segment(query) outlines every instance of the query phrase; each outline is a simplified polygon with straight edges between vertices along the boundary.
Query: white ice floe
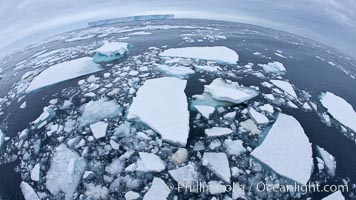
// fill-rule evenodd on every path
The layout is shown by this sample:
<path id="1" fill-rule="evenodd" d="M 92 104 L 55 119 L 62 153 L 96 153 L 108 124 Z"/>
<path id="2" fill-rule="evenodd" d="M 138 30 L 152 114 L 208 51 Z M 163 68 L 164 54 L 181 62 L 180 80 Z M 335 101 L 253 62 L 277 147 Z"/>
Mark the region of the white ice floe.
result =
<path id="1" fill-rule="evenodd" d="M 162 64 L 155 64 L 155 67 L 159 70 L 163 72 L 165 74 L 169 76 L 173 76 L 179 78 L 186 78 L 194 74 L 195 72 L 195 71 L 188 67 L 178 66 L 169 66 Z"/>
<path id="2" fill-rule="evenodd" d="M 251 154 L 253 156 L 279 174 L 302 184 L 306 184 L 308 181 L 312 172 L 313 166 L 312 149 L 308 138 L 299 122 L 294 117 L 280 113 L 277 119 L 268 133 L 262 144 L 255 149 Z"/>
<path id="3" fill-rule="evenodd" d="M 199 113 L 203 115 L 202 116 L 206 118 L 207 119 L 209 119 L 211 114 L 214 113 L 215 109 L 216 108 L 212 106 L 198 105 L 194 105 L 194 109 L 195 107 Z"/>
<path id="4" fill-rule="evenodd" d="M 230 170 L 229 163 L 228 159 L 225 153 L 219 153 L 205 152 L 202 159 L 202 164 L 208 168 L 210 170 L 217 176 L 226 183 L 230 183 L 231 174 Z"/>
<path id="5" fill-rule="evenodd" d="M 226 135 L 231 134 L 233 131 L 231 129 L 222 127 L 211 127 L 213 128 L 205 129 L 205 134 L 209 137 L 223 136 Z"/>
<path id="6" fill-rule="evenodd" d="M 256 124 L 255 124 L 253 120 L 249 119 L 247 120 L 246 120 L 240 123 L 240 126 L 245 130 L 249 132 L 251 133 L 249 134 L 256 135 L 257 135 L 261 133 L 261 132 L 258 128 Z"/>
<path id="7" fill-rule="evenodd" d="M 137 95 L 133 100 L 133 102 L 129 110 L 128 118 L 133 119 L 137 118 L 149 126 L 161 135 L 162 139 L 173 143 L 177 143 L 182 145 L 186 145 L 189 133 L 189 115 L 187 98 L 184 91 L 186 86 L 187 81 L 171 77 L 164 77 L 155 79 L 147 80 L 142 87 L 138 89 Z"/>
<path id="8" fill-rule="evenodd" d="M 135 200 L 139 198 L 140 196 L 140 194 L 132 191 L 130 191 L 126 193 L 124 197 L 125 197 L 125 200 Z"/>
<path id="9" fill-rule="evenodd" d="M 198 182 L 199 178 L 199 173 L 196 166 L 193 164 L 187 164 L 189 165 L 175 169 L 167 171 L 178 184 L 186 186 L 190 186 Z"/>
<path id="10" fill-rule="evenodd" d="M 40 200 L 39 196 L 37 194 L 33 188 L 27 183 L 23 181 L 20 183 L 20 187 L 25 200 Z"/>
<path id="11" fill-rule="evenodd" d="M 137 32 L 129 33 L 128 36 L 133 36 L 146 35 L 150 35 L 153 33 L 144 31 L 139 31 Z"/>
<path id="12" fill-rule="evenodd" d="M 345 198 L 340 191 L 336 191 L 338 192 L 335 192 L 324 198 L 321 200 L 344 200 Z"/>
<path id="13" fill-rule="evenodd" d="M 78 185 L 84 172 L 86 167 L 86 163 L 84 159 L 80 157 L 77 152 L 70 150 L 66 145 L 62 144 L 56 148 L 54 155 L 52 159 L 51 165 L 46 177 L 46 188 L 50 191 L 52 195 L 56 195 L 62 191 L 65 195 L 65 199 L 68 200 L 72 199 Z"/>
<path id="14" fill-rule="evenodd" d="M 2 130 L 0 128 L 0 151 L 3 144 L 5 135 L 4 134 Z"/>
<path id="15" fill-rule="evenodd" d="M 210 60 L 231 64 L 236 64 L 239 59 L 239 55 L 233 50 L 227 47 L 221 46 L 214 46 L 212 47 L 192 47 L 174 48 L 163 51 L 165 52 L 160 53 L 160 56 L 171 57 L 177 57 L 190 58 L 206 60 Z"/>
<path id="16" fill-rule="evenodd" d="M 99 48 L 95 50 L 95 54 L 93 58 L 94 61 L 97 62 L 108 62 L 119 59 L 123 56 L 127 54 L 129 45 L 128 43 L 120 42 L 111 42 L 105 41 L 103 45 Z"/>
<path id="17" fill-rule="evenodd" d="M 321 95 L 321 99 L 320 100 L 324 108 L 325 107 L 326 108 L 328 113 L 334 118 L 342 124 L 349 128 L 355 132 L 356 132 L 356 113 L 352 105 L 342 98 L 330 92 L 326 92 Z"/>
<path id="18" fill-rule="evenodd" d="M 254 108 L 250 107 L 249 110 L 249 114 L 252 119 L 258 124 L 267 124 L 269 121 L 267 117 L 261 113 L 257 112 Z"/>
<path id="19" fill-rule="evenodd" d="M 81 126 L 85 126 L 102 120 L 108 118 L 112 118 L 117 116 L 121 114 L 122 110 L 121 106 L 117 104 L 118 103 L 114 100 L 110 100 L 106 98 L 102 98 L 100 99 L 95 101 L 91 101 L 87 103 L 81 107 L 82 116 L 79 119 L 80 124 Z"/>
<path id="20" fill-rule="evenodd" d="M 155 177 L 152 182 L 152 184 L 150 188 L 146 193 L 143 198 L 143 200 L 167 200 L 167 198 L 169 195 L 171 191 L 170 189 L 162 179 L 160 178 Z"/>
<path id="21" fill-rule="evenodd" d="M 263 70 L 268 73 L 273 73 L 278 75 L 280 74 L 284 74 L 286 71 L 286 69 L 282 63 L 274 61 L 275 62 L 270 62 L 266 64 L 258 64 L 258 66 L 262 67 Z"/>
<path id="22" fill-rule="evenodd" d="M 281 89 L 288 94 L 295 98 L 297 98 L 297 94 L 295 92 L 293 87 L 290 83 L 286 81 L 276 80 L 271 80 L 272 83 L 276 86 Z"/>
<path id="23" fill-rule="evenodd" d="M 265 104 L 265 105 L 258 107 L 261 109 L 259 110 L 265 111 L 269 113 L 273 113 L 274 111 L 274 109 L 272 105 L 270 104 Z"/>
<path id="24" fill-rule="evenodd" d="M 222 79 L 221 78 L 217 78 L 209 85 L 205 85 L 204 88 L 205 86 L 204 92 L 211 94 L 214 99 L 221 101 L 225 101 L 238 104 L 244 102 L 253 98 L 259 95 L 259 91 L 256 90 L 251 88 L 245 87 L 241 87 L 237 82 L 227 83 Z"/>
<path id="25" fill-rule="evenodd" d="M 237 156 L 241 154 L 242 153 L 246 152 L 246 150 L 243 146 L 243 142 L 240 140 L 236 140 L 226 139 L 223 144 L 223 145 L 226 149 L 226 152 L 230 155 L 235 155 Z"/>
<path id="26" fill-rule="evenodd" d="M 29 86 L 26 91 L 28 93 L 41 88 L 69 80 L 74 79 L 78 77 L 97 72 L 103 70 L 99 65 L 93 62 L 92 58 L 88 57 L 85 57 L 77 59 L 57 64 L 50 67 L 41 72 L 38 76 L 35 77 Z"/>
<path id="27" fill-rule="evenodd" d="M 54 110 L 50 107 L 44 107 L 43 109 L 43 113 L 34 121 L 33 122 L 33 126 L 38 129 L 39 129 L 46 125 L 49 121 L 54 118 L 56 114 Z"/>
<path id="28" fill-rule="evenodd" d="M 185 162 L 188 158 L 188 153 L 187 149 L 183 148 L 179 148 L 173 155 L 172 153 L 171 160 L 175 165 L 179 165 Z"/>
<path id="29" fill-rule="evenodd" d="M 90 125 L 90 128 L 93 134 L 93 136 L 97 139 L 98 139 L 102 138 L 106 136 L 106 132 L 108 127 L 108 124 L 105 122 L 100 121 Z"/>
<path id="30" fill-rule="evenodd" d="M 31 173 L 31 179 L 34 181 L 38 182 L 40 179 L 40 164 L 38 163 L 32 168 Z"/>
<path id="31" fill-rule="evenodd" d="M 317 145 L 317 149 L 321 158 L 322 158 L 324 164 L 328 172 L 331 176 L 334 176 L 335 174 L 336 166 L 336 162 L 334 156 L 333 156 L 324 149 L 318 146 Z"/>
<path id="32" fill-rule="evenodd" d="M 137 171 L 146 172 L 158 172 L 162 171 L 166 168 L 165 164 L 161 159 L 161 158 L 156 155 L 152 153 L 141 152 L 139 153 L 140 157 L 137 161 Z"/>
<path id="33" fill-rule="evenodd" d="M 220 70 L 221 70 L 221 68 L 217 66 L 211 66 L 207 65 L 201 66 L 203 65 L 195 65 L 194 68 L 198 71 L 214 72 L 216 72 Z"/>

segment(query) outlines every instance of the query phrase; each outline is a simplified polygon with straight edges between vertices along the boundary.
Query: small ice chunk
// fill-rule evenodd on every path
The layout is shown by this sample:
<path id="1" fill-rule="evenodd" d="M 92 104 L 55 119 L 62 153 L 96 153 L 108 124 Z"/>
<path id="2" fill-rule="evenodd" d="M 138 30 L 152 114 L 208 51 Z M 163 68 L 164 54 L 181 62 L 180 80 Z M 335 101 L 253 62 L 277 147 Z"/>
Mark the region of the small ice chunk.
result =
<path id="1" fill-rule="evenodd" d="M 187 164 L 189 165 L 175 169 L 167 171 L 178 184 L 186 186 L 190 186 L 198 182 L 199 177 L 199 173 L 196 166 L 193 164 Z"/>
<path id="2" fill-rule="evenodd" d="M 224 193 L 226 192 L 226 188 L 223 187 L 224 184 L 220 181 L 217 181 L 213 180 L 208 182 L 209 193 L 213 195 L 215 195 L 219 194 Z M 213 198 L 210 200 L 214 200 Z"/>
<path id="3" fill-rule="evenodd" d="M 242 128 L 249 132 L 253 135 L 257 135 L 261 133 L 261 132 L 258 128 L 256 124 L 250 119 L 247 120 L 242 122 L 241 121 L 240 125 Z"/>
<path id="4" fill-rule="evenodd" d="M 188 151 L 184 148 L 180 148 L 171 156 L 171 160 L 175 165 L 179 165 L 183 163 L 187 160 L 188 156 Z"/>
<path id="5" fill-rule="evenodd" d="M 171 191 L 170 189 L 162 179 L 160 178 L 155 177 L 152 182 L 152 184 L 150 188 L 146 193 L 143 198 L 143 200 L 167 200 L 167 198 L 169 195 Z"/>
<path id="6" fill-rule="evenodd" d="M 321 95 L 321 99 L 320 100 L 324 108 L 325 107 L 326 108 L 328 113 L 334 118 L 338 121 L 345 126 L 346 126 L 352 130 L 356 133 L 356 113 L 352 105 L 342 98 L 330 92 L 326 92 Z"/>
<path id="7" fill-rule="evenodd" d="M 105 186 L 97 185 L 92 184 L 94 183 L 88 183 L 90 184 L 86 184 L 86 188 L 85 195 L 87 199 L 108 199 L 109 191 Z"/>
<path id="8" fill-rule="evenodd" d="M 205 134 L 209 137 L 223 136 L 226 135 L 231 134 L 233 131 L 231 129 L 222 127 L 213 127 L 209 129 L 205 129 Z"/>
<path id="9" fill-rule="evenodd" d="M 186 145 L 189 134 L 189 115 L 187 98 L 184 91 L 186 86 L 187 81 L 171 77 L 163 77 L 161 78 L 147 80 L 142 87 L 138 89 L 137 95 L 134 99 L 129 110 L 128 119 L 138 119 L 149 126 L 161 135 L 162 139 L 173 143 L 177 143 L 182 145 Z"/>
<path id="10" fill-rule="evenodd" d="M 140 196 L 140 194 L 132 191 L 130 191 L 126 193 L 124 197 L 125 197 L 125 200 L 135 200 L 139 198 Z"/>
<path id="11" fill-rule="evenodd" d="M 62 144 L 56 147 L 54 155 L 52 159 L 51 165 L 46 177 L 46 188 L 50 191 L 52 195 L 56 195 L 62 191 L 65 195 L 65 199 L 68 200 L 72 199 L 77 187 L 86 168 L 86 161 L 82 158 L 75 151 L 70 150 L 66 145 Z"/>
<path id="12" fill-rule="evenodd" d="M 108 124 L 105 122 L 100 121 L 90 125 L 90 128 L 92 132 L 94 137 L 97 139 L 98 139 L 102 138 L 106 136 L 107 128 L 108 128 Z"/>
<path id="13" fill-rule="evenodd" d="M 31 179 L 34 181 L 38 182 L 40 179 L 40 164 L 38 163 L 32 168 L 31 173 Z"/>
<path id="14" fill-rule="evenodd" d="M 202 114 L 202 116 L 206 118 L 207 119 L 209 119 L 211 114 L 215 111 L 215 107 L 202 105 L 194 105 L 194 108 L 196 108 L 198 112 Z"/>
<path id="15" fill-rule="evenodd" d="M 194 74 L 195 72 L 195 71 L 188 67 L 178 66 L 169 66 L 162 64 L 155 64 L 156 68 L 160 71 L 169 76 L 171 76 L 179 78 L 187 78 Z"/>
<path id="16" fill-rule="evenodd" d="M 105 172 L 107 172 L 109 174 L 113 176 L 115 176 L 121 172 L 122 172 L 125 166 L 124 165 L 125 163 L 119 158 L 117 158 L 113 160 L 109 165 L 105 167 Z"/>
<path id="17" fill-rule="evenodd" d="M 265 104 L 265 105 L 258 107 L 261 109 L 259 110 L 265 111 L 269 113 L 273 113 L 274 111 L 274 109 L 272 105 L 270 104 Z"/>
<path id="18" fill-rule="evenodd" d="M 160 53 L 160 56 L 169 57 L 177 57 L 190 58 L 206 60 L 210 60 L 231 64 L 236 64 L 239 59 L 239 55 L 233 50 L 229 48 L 222 46 L 214 46 L 212 47 L 192 47 L 174 48 L 163 51 L 165 52 Z"/>
<path id="19" fill-rule="evenodd" d="M 4 142 L 4 138 L 5 136 L 2 130 L 0 128 L 0 151 L 1 149 L 1 148 Z"/>
<path id="20" fill-rule="evenodd" d="M 45 125 L 52 119 L 54 118 L 56 114 L 54 110 L 50 107 L 44 107 L 43 109 L 43 113 L 34 121 L 33 122 L 34 126 L 38 129 L 42 128 Z"/>
<path id="21" fill-rule="evenodd" d="M 162 171 L 166 168 L 165 164 L 161 159 L 161 158 L 156 155 L 152 153 L 141 152 L 139 153 L 140 157 L 137 162 L 137 171 L 146 172 L 158 172 Z"/>
<path id="22" fill-rule="evenodd" d="M 246 150 L 243 146 L 243 142 L 240 140 L 236 140 L 226 139 L 224 142 L 223 146 L 226 148 L 226 152 L 230 155 L 233 155 L 237 156 L 241 154 L 242 153 L 246 152 Z"/>
<path id="23" fill-rule="evenodd" d="M 334 176 L 335 174 L 336 166 L 336 162 L 334 156 L 333 156 L 324 149 L 318 146 L 317 145 L 317 149 L 319 153 L 319 154 L 321 157 L 328 172 L 331 176 Z"/>
<path id="24" fill-rule="evenodd" d="M 216 66 L 212 66 L 206 65 L 203 66 L 199 65 L 195 65 L 194 68 L 198 71 L 214 72 L 216 72 L 220 70 L 221 70 L 221 68 Z"/>
<path id="25" fill-rule="evenodd" d="M 25 200 L 40 200 L 39 196 L 37 194 L 33 188 L 27 183 L 23 181 L 20 183 L 20 187 Z"/>
<path id="26" fill-rule="evenodd" d="M 294 117 L 280 113 L 277 119 L 268 133 L 261 145 L 260 145 L 250 154 L 279 174 L 302 184 L 306 184 L 308 181 L 312 172 L 313 166 L 312 148 L 308 138 L 299 122 Z"/>
<path id="27" fill-rule="evenodd" d="M 94 61 L 97 62 L 110 62 L 119 59 L 125 55 L 127 54 L 129 45 L 128 43 L 120 42 L 111 42 L 105 41 L 103 45 L 99 48 L 95 50 L 95 54 L 93 57 Z"/>
<path id="28" fill-rule="evenodd" d="M 261 124 L 267 124 L 269 121 L 267 117 L 261 113 L 257 112 L 254 108 L 250 107 L 249 110 L 249 114 L 252 119 L 258 124 L 260 125 Z"/>
<path id="29" fill-rule="evenodd" d="M 77 59 L 57 64 L 50 67 L 41 72 L 38 76 L 35 77 L 29 86 L 26 91 L 28 93 L 41 88 L 69 80 L 82 76 L 94 73 L 104 69 L 99 65 L 93 62 L 91 57 L 84 57 Z"/>
<path id="30" fill-rule="evenodd" d="M 228 159 L 225 153 L 217 153 L 207 152 L 203 154 L 202 162 L 203 166 L 205 166 L 221 179 L 226 183 L 230 183 L 231 174 L 230 170 L 229 163 Z"/>
<path id="31" fill-rule="evenodd" d="M 260 92 L 254 89 L 246 87 L 241 87 L 237 82 L 227 83 L 222 79 L 221 78 L 217 78 L 209 85 L 208 85 L 203 86 L 205 87 L 204 92 L 210 93 L 214 99 L 222 101 L 225 101 L 238 104 L 249 100 L 257 96 Z"/>
<path id="32" fill-rule="evenodd" d="M 286 69 L 282 63 L 275 61 L 274 62 L 270 62 L 266 64 L 258 64 L 258 66 L 262 67 L 263 70 L 267 73 L 273 73 L 279 75 L 281 75 L 285 73 L 286 71 Z"/>
<path id="33" fill-rule="evenodd" d="M 287 81 L 275 80 L 271 80 L 272 83 L 276 86 L 281 89 L 288 94 L 295 98 L 297 98 L 297 95 L 294 90 L 292 85 L 288 82 Z"/>
<path id="34" fill-rule="evenodd" d="M 335 192 L 328 196 L 322 199 L 323 200 L 344 200 L 345 198 L 340 191 L 336 191 L 338 192 Z"/>

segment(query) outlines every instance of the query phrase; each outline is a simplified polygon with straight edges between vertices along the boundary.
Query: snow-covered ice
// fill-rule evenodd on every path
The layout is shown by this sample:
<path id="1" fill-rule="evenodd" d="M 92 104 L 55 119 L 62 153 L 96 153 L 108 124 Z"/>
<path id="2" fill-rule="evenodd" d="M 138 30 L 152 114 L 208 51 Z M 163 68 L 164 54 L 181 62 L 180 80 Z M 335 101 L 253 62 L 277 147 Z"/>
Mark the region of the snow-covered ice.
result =
<path id="1" fill-rule="evenodd" d="M 86 161 L 82 158 L 75 151 L 70 150 L 66 145 L 62 144 L 56 147 L 54 155 L 52 159 L 51 165 L 46 177 L 46 186 L 48 190 L 53 194 L 51 195 L 56 195 L 61 192 L 65 193 L 65 199 L 68 200 L 72 199 L 77 187 L 86 168 Z"/>
<path id="2" fill-rule="evenodd" d="M 189 133 L 189 115 L 187 99 L 184 91 L 186 86 L 187 81 L 172 77 L 164 77 L 155 79 L 147 80 L 144 84 L 138 91 L 129 110 L 128 118 L 133 119 L 137 118 L 160 134 L 163 139 L 169 142 L 176 143 L 183 145 L 186 145 Z"/>
<path id="3" fill-rule="evenodd" d="M 153 33 L 144 31 L 139 31 L 137 32 L 129 33 L 128 36 L 133 36 L 146 35 L 150 35 Z"/>
<path id="4" fill-rule="evenodd" d="M 275 61 L 274 62 L 270 62 L 266 64 L 258 64 L 258 66 L 262 67 L 263 70 L 268 73 L 273 73 L 278 75 L 283 74 L 286 72 L 286 69 L 282 63 Z"/>
<path id="5" fill-rule="evenodd" d="M 319 154 L 322 159 L 327 170 L 330 175 L 333 176 L 335 175 L 336 166 L 336 162 L 334 156 L 333 156 L 324 149 L 318 146 L 317 145 L 317 149 Z"/>
<path id="6" fill-rule="evenodd" d="M 27 183 L 23 181 L 20 183 L 20 187 L 25 200 L 40 200 L 40 199 L 37 194 L 31 186 Z"/>
<path id="7" fill-rule="evenodd" d="M 328 113 L 334 118 L 342 124 L 354 131 L 356 134 L 356 113 L 352 105 L 342 98 L 330 92 L 326 92 L 321 95 L 321 99 L 320 100 L 324 108 L 325 107 L 326 108 Z"/>
<path id="8" fill-rule="evenodd" d="M 3 144 L 5 135 L 4 134 L 2 130 L 0 128 L 0 151 Z"/>
<path id="9" fill-rule="evenodd" d="M 171 57 L 177 57 L 190 58 L 206 60 L 210 60 L 231 64 L 236 64 L 239 59 L 239 55 L 233 50 L 227 47 L 221 46 L 214 46 L 212 47 L 192 47 L 174 48 L 166 50 L 161 53 L 160 52 L 160 56 Z"/>
<path id="10" fill-rule="evenodd" d="M 31 179 L 34 181 L 38 182 L 40 179 L 40 164 L 38 163 L 32 168 L 31 173 Z"/>
<path id="11" fill-rule="evenodd" d="M 179 78 L 186 78 L 194 74 L 195 72 L 195 71 L 188 67 L 178 66 L 169 66 L 162 64 L 155 64 L 155 67 L 159 70 L 163 72 L 165 74 L 169 76 L 171 76 Z"/>
<path id="12" fill-rule="evenodd" d="M 219 153 L 207 152 L 203 154 L 202 162 L 203 166 L 205 166 L 210 170 L 217 176 L 226 183 L 230 183 L 231 174 L 230 170 L 229 163 L 228 159 L 225 153 Z"/>
<path id="13" fill-rule="evenodd" d="M 95 55 L 93 56 L 93 60 L 96 62 L 108 62 L 113 61 L 119 59 L 125 55 L 127 54 L 129 45 L 128 43 L 120 42 L 111 42 L 105 41 L 103 45 L 99 48 L 95 50 Z"/>
<path id="14" fill-rule="evenodd" d="M 246 150 L 243 146 L 243 142 L 240 140 L 236 140 L 226 139 L 223 144 L 223 145 L 226 149 L 226 152 L 230 155 L 235 155 L 237 156 L 241 154 L 242 153 L 246 152 Z"/>
<path id="15" fill-rule="evenodd" d="M 240 123 L 240 126 L 245 130 L 249 132 L 253 135 L 257 135 L 261 133 L 261 132 L 258 128 L 256 124 L 255 124 L 253 120 L 249 119 L 247 120 L 246 120 Z"/>
<path id="16" fill-rule="evenodd" d="M 141 195 L 137 193 L 132 191 L 130 191 L 126 193 L 124 197 L 125 197 L 125 200 L 135 200 L 139 198 L 140 196 Z"/>
<path id="17" fill-rule="evenodd" d="M 161 158 L 156 155 L 152 153 L 140 152 L 139 155 L 140 157 L 137 162 L 137 171 L 146 172 L 158 172 L 162 171 L 166 168 L 165 164 L 161 159 Z"/>
<path id="18" fill-rule="evenodd" d="M 269 121 L 267 117 L 261 113 L 257 112 L 254 108 L 250 107 L 249 110 L 249 114 L 252 119 L 258 124 L 267 124 Z"/>
<path id="19" fill-rule="evenodd" d="M 44 107 L 43 110 L 42 114 L 34 121 L 33 120 L 33 125 L 37 128 L 39 129 L 43 127 L 45 125 L 52 119 L 53 119 L 53 116 L 54 118 L 56 114 L 55 111 L 50 107 Z"/>
<path id="20" fill-rule="evenodd" d="M 289 82 L 280 80 L 271 80 L 272 83 L 276 86 L 281 89 L 288 94 L 295 98 L 297 98 L 297 94 L 295 92 L 293 87 Z"/>
<path id="21" fill-rule="evenodd" d="M 98 139 L 102 138 L 106 136 L 106 133 L 108 125 L 106 122 L 104 122 L 100 121 L 90 125 L 90 128 L 92 132 L 94 137 L 97 139 Z"/>
<path id="22" fill-rule="evenodd" d="M 69 80 L 74 79 L 78 77 L 97 72 L 103 70 L 99 65 L 93 62 L 92 58 L 88 57 L 81 58 L 65 62 L 54 65 L 46 69 L 33 79 L 26 91 L 28 93 L 41 88 Z"/>
<path id="23" fill-rule="evenodd" d="M 193 164 L 188 164 L 188 165 L 176 169 L 170 170 L 168 172 L 177 183 L 186 186 L 190 186 L 198 182 L 199 178 L 199 173 L 196 166 Z"/>
<path id="24" fill-rule="evenodd" d="M 179 148 L 173 155 L 172 153 L 171 160 L 175 165 L 179 165 L 185 162 L 188 158 L 188 153 L 187 149 L 183 148 Z"/>
<path id="25" fill-rule="evenodd" d="M 311 175 L 313 167 L 312 149 L 308 138 L 305 134 L 303 129 L 299 122 L 292 116 L 280 113 L 277 119 L 268 133 L 261 145 L 254 149 L 251 155 L 272 169 L 277 173 L 290 179 L 303 184 L 307 183 Z"/>
<path id="26" fill-rule="evenodd" d="M 143 198 L 143 200 L 167 200 L 167 198 L 169 195 L 171 191 L 170 189 L 164 181 L 160 178 L 155 177 L 152 182 L 152 184 L 150 188 L 146 193 Z"/>
<path id="27" fill-rule="evenodd" d="M 211 106 L 199 105 L 194 105 L 194 108 L 197 109 L 197 110 L 200 114 L 207 119 L 209 119 L 211 114 L 215 111 L 215 107 Z"/>
<path id="28" fill-rule="evenodd" d="M 231 134 L 233 131 L 231 129 L 222 127 L 211 127 L 213 128 L 205 129 L 205 134 L 209 137 L 223 136 L 226 135 Z"/>
<path id="29" fill-rule="evenodd" d="M 335 192 L 324 198 L 321 200 L 344 200 L 345 198 L 340 191 L 336 191 L 338 192 Z"/>
<path id="30" fill-rule="evenodd" d="M 238 104 L 244 102 L 253 98 L 259 95 L 259 91 L 246 87 L 241 87 L 237 82 L 227 83 L 222 79 L 221 78 L 217 78 L 209 85 L 205 85 L 204 88 L 204 92 L 211 94 L 214 99 L 222 101 L 225 101 Z"/>

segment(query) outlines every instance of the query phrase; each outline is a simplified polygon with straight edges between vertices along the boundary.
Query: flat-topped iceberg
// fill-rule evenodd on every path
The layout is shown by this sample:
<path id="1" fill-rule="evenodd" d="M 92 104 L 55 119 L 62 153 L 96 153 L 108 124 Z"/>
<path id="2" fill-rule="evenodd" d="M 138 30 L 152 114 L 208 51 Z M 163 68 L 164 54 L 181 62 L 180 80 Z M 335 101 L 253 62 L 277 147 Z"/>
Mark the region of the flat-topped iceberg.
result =
<path id="1" fill-rule="evenodd" d="M 170 189 L 164 181 L 160 178 L 155 177 L 152 182 L 152 184 L 150 188 L 146 193 L 143 198 L 143 200 L 167 200 L 167 198 L 169 195 L 171 191 Z"/>
<path id="2" fill-rule="evenodd" d="M 189 115 L 187 99 L 184 91 L 186 86 L 187 81 L 172 77 L 164 77 L 160 78 L 147 80 L 144 84 L 138 91 L 129 110 L 128 119 L 138 119 L 153 129 L 161 135 L 162 139 L 173 143 L 177 143 L 182 145 L 186 145 L 189 133 Z"/>
<path id="3" fill-rule="evenodd" d="M 95 50 L 95 55 L 94 53 L 93 60 L 96 62 L 109 62 L 120 59 L 121 57 L 125 56 L 128 52 L 129 45 L 128 43 L 120 42 L 111 42 L 105 41 L 103 45 L 99 48 Z"/>
<path id="4" fill-rule="evenodd" d="M 33 79 L 26 91 L 28 93 L 38 89 L 62 82 L 86 75 L 94 73 L 104 69 L 99 65 L 93 62 L 93 58 L 87 57 L 81 58 L 65 62 L 54 65 L 46 69 Z"/>
<path id="5" fill-rule="evenodd" d="M 295 92 L 293 87 L 289 82 L 280 80 L 271 80 L 272 83 L 276 86 L 281 89 L 289 95 L 295 98 L 297 98 L 297 94 Z"/>
<path id="6" fill-rule="evenodd" d="M 324 108 L 325 107 L 326 108 L 328 113 L 334 118 L 342 124 L 354 131 L 356 134 L 356 113 L 352 105 L 342 98 L 330 92 L 326 92 L 321 95 L 321 99 L 320 100 Z"/>
<path id="7" fill-rule="evenodd" d="M 52 195 L 56 195 L 62 192 L 65 194 L 65 199 L 67 200 L 72 199 L 77 187 L 86 168 L 86 161 L 82 158 L 75 151 L 70 150 L 66 145 L 62 144 L 56 148 L 54 155 L 52 159 L 51 165 L 46 177 L 46 188 L 50 191 Z"/>
<path id="8" fill-rule="evenodd" d="M 217 176 L 226 183 L 230 183 L 231 174 L 230 170 L 229 163 L 228 159 L 225 153 L 219 153 L 207 152 L 203 154 L 202 162 L 203 166 L 205 166 L 210 170 Z"/>
<path id="9" fill-rule="evenodd" d="M 263 70 L 267 73 L 273 73 L 279 75 L 281 75 L 285 73 L 286 71 L 286 69 L 282 63 L 275 61 L 274 62 L 270 62 L 266 64 L 258 64 L 258 66 L 262 67 Z"/>
<path id="10" fill-rule="evenodd" d="M 188 67 L 179 66 L 169 66 L 162 64 L 155 64 L 155 67 L 159 70 L 165 74 L 169 76 L 173 76 L 179 78 L 187 78 L 194 74 L 195 72 L 195 71 Z"/>
<path id="11" fill-rule="evenodd" d="M 239 59 L 239 55 L 233 50 L 227 47 L 221 46 L 214 46 L 212 47 L 192 47 L 174 48 L 166 50 L 161 53 L 160 52 L 160 56 L 171 57 L 178 57 L 189 58 L 205 60 L 209 60 L 230 64 L 236 64 Z"/>
<path id="12" fill-rule="evenodd" d="M 272 169 L 277 173 L 299 183 L 303 184 L 307 183 L 311 175 L 313 167 L 312 148 L 308 138 L 305 134 L 303 129 L 299 122 L 292 116 L 280 113 L 277 119 L 269 131 L 261 145 L 254 149 L 251 155 Z"/>
<path id="13" fill-rule="evenodd" d="M 217 78 L 209 85 L 205 85 L 204 88 L 205 86 L 204 92 L 211 94 L 212 97 L 217 100 L 221 101 L 225 101 L 237 104 L 247 101 L 257 96 L 260 92 L 254 89 L 240 86 L 237 82 L 226 83 L 223 79 L 219 78 Z"/>

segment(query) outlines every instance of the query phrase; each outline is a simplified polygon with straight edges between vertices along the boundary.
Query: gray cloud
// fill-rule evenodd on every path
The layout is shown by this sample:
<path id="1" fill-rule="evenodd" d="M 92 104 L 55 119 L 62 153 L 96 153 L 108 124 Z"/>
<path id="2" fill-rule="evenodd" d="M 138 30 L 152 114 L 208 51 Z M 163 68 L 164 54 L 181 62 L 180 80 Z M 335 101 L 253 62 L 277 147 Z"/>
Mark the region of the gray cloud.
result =
<path id="1" fill-rule="evenodd" d="M 10 1 L 0 0 L 1 5 L 0 10 L 0 54 L 8 53 L 15 48 L 24 46 L 34 41 L 48 36 L 77 28 L 85 27 L 88 21 L 133 15 L 160 13 L 174 13 L 178 17 L 187 17 L 217 19 L 241 22 L 264 26 L 298 34 L 321 42 L 341 50 L 356 58 L 356 1 L 352 0 L 275 0 L 271 1 L 257 0 L 198 0 L 194 1 L 186 0 L 175 1 L 155 0 L 139 0 L 135 1 L 123 0 L 110 0 L 106 1 L 94 0 L 62 0 L 58 1 L 36 0 L 16 0 Z"/>

